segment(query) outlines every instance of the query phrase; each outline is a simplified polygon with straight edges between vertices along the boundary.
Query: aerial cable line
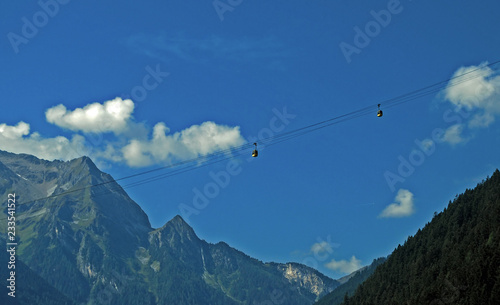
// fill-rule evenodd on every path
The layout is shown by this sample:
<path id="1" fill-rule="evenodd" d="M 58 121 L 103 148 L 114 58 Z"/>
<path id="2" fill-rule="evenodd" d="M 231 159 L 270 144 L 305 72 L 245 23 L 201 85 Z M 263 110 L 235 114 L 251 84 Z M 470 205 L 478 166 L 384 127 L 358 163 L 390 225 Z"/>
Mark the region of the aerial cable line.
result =
<path id="1" fill-rule="evenodd" d="M 196 167 L 192 166 L 188 167 L 184 167 L 165 173 L 146 178 L 122 186 L 118 185 L 111 186 L 111 189 L 106 189 L 100 193 L 94 194 L 94 196 L 98 197 L 109 193 L 116 190 L 122 189 L 127 189 L 138 186 L 155 181 L 187 172 L 203 167 L 204 167 L 230 159 L 234 158 L 233 154 L 229 156 L 226 156 L 220 159 L 208 162 L 205 162 Z M 241 152 L 238 156 L 243 154 Z"/>
<path id="2" fill-rule="evenodd" d="M 447 79 L 436 83 L 413 91 L 381 102 L 387 108 L 393 107 L 393 106 L 408 102 L 427 95 L 438 92 L 447 87 L 453 87 L 473 79 L 483 76 L 484 75 L 475 75 L 474 73 L 487 67 L 493 68 L 493 72 L 497 72 L 495 66 L 499 64 L 500 60 L 489 64 L 480 66 L 472 70 L 467 72 Z"/>
<path id="3" fill-rule="evenodd" d="M 315 123 L 287 132 L 275 136 L 262 139 L 258 141 L 267 147 L 287 141 L 327 127 L 373 113 L 372 112 L 373 106 L 369 106 L 339 116 Z M 446 87 L 452 87 L 463 83 L 481 76 L 482 75 L 473 75 L 473 73 L 488 66 L 493 66 L 500 63 L 500 60 L 491 64 L 485 65 L 465 73 L 417 90 L 399 96 L 388 100 L 384 101 L 385 108 L 391 108 L 420 98 L 440 91 Z M 123 186 L 123 188 L 128 188 L 137 186 L 152 182 L 199 168 L 203 167 L 233 158 L 235 156 L 230 156 L 219 160 L 206 163 L 206 162 L 199 166 L 194 167 L 182 168 L 178 170 L 162 174 L 142 180 Z M 235 149 L 239 151 L 245 150 L 248 144 Z M 453 80 L 457 80 L 451 84 L 448 83 Z M 377 105 L 380 112 L 380 103 Z M 218 154 L 214 153 L 215 157 Z"/>
<path id="4" fill-rule="evenodd" d="M 386 100 L 382 102 L 385 108 L 388 108 L 417 99 L 430 94 L 438 92 L 446 86 L 452 87 L 480 76 L 472 74 L 485 67 L 493 67 L 500 62 L 500 60 L 490 64 L 482 66 L 463 74 L 447 79 L 426 87 Z M 355 111 L 306 126 L 281 134 L 271 137 L 261 139 L 260 142 L 268 146 L 280 143 L 296 137 L 301 136 L 320 129 L 364 115 L 368 114 L 368 110 L 374 106 L 369 106 Z M 30 203 L 39 200 L 54 198 L 90 188 L 140 176 L 162 170 L 176 167 L 191 163 L 197 163 L 205 161 L 222 154 L 232 153 L 248 149 L 253 144 L 247 143 L 240 146 L 217 151 L 213 153 L 149 170 L 112 180 L 65 192 L 38 199 L 28 202 L 22 204 Z M 459 80 L 449 85 L 448 85 L 451 80 Z M 199 167 L 199 165 L 192 164 L 195 167 Z"/>
<path id="5" fill-rule="evenodd" d="M 217 160 L 212 160 L 199 165 L 200 166 L 192 167 L 188 167 L 177 170 L 177 171 L 165 173 L 144 179 L 143 181 L 138 181 L 125 186 L 127 188 L 129 188 L 137 186 L 159 180 L 165 178 L 194 170 L 199 168 L 204 167 L 225 161 L 231 159 L 232 159 L 236 156 L 232 155 L 227 155 Z M 243 153 L 239 153 L 238 156 L 244 155 L 243 154 Z M 246 151 L 245 154 L 246 156 Z"/>
<path id="6" fill-rule="evenodd" d="M 120 181 L 137 177 L 168 169 L 180 168 L 166 173 L 136 181 L 124 186 L 123 188 L 136 186 L 179 174 L 229 159 L 234 158 L 234 154 L 241 155 L 243 151 L 250 149 L 254 144 L 250 143 L 246 143 L 239 146 L 220 150 L 209 154 L 196 157 L 145 171 L 99 183 L 40 198 L 26 202 L 22 202 L 17 204 L 26 204 L 67 195 L 76 192 L 95 187 L 102 186 Z M 490 66 L 494 72 L 497 72 L 495 67 L 500 61 L 498 61 L 485 65 L 483 65 L 475 69 L 462 74 L 410 92 L 381 102 L 375 105 L 383 105 L 386 109 L 409 102 L 440 91 L 446 87 L 452 87 L 482 76 L 473 73 Z M 260 139 L 259 143 L 270 146 L 296 138 L 318 130 L 372 113 L 373 105 L 344 114 L 290 131 L 266 138 Z M 212 161 L 222 156 L 227 156 L 219 160 Z"/>
<path id="7" fill-rule="evenodd" d="M 288 136 L 289 137 L 283 137 L 276 140 L 278 141 L 269 142 L 271 143 L 266 145 L 266 147 L 268 147 L 274 145 L 293 139 L 310 133 L 330 126 L 348 121 L 359 117 L 368 115 L 373 113 L 373 111 L 368 111 L 370 112 L 366 112 L 355 115 L 348 118 L 346 118 L 323 125 L 315 127 L 315 128 L 303 131 L 299 133 L 295 133 Z"/>
<path id="8" fill-rule="evenodd" d="M 88 189 L 94 187 L 102 186 L 119 181 L 136 177 L 155 172 L 161 170 L 178 167 L 184 165 L 195 168 L 200 167 L 199 163 L 209 161 L 213 158 L 216 158 L 222 155 L 232 154 L 247 150 L 254 145 L 250 143 L 245 143 L 245 144 L 232 148 L 222 150 L 203 156 L 198 157 L 168 165 L 145 171 L 119 178 L 71 190 L 45 197 L 39 198 L 27 202 L 17 203 L 20 204 L 27 204 L 42 200 L 54 198 L 71 194 L 72 193 Z M 282 137 L 288 135 L 302 131 L 299 136 L 310 132 L 319 129 L 329 126 L 334 124 L 329 124 L 322 127 L 303 132 L 303 130 L 346 117 L 361 111 L 365 112 L 372 107 L 365 107 L 365 108 L 345 114 L 320 122 L 276 136 L 262 139 L 261 142 L 266 143 Z M 141 183 L 140 179 L 137 183 Z M 166 174 L 169 175 L 170 172 Z M 148 180 L 149 178 L 144 179 Z"/>
<path id="9" fill-rule="evenodd" d="M 134 187 L 137 186 L 159 180 L 167 177 L 172 176 L 190 171 L 203 167 L 211 165 L 230 159 L 235 157 L 231 155 L 225 155 L 218 160 L 203 163 L 196 167 L 186 167 L 174 170 L 174 171 L 147 178 L 140 181 L 134 182 L 124 186 L 123 187 L 118 184 L 112 186 L 111 189 L 107 189 L 100 193 L 94 194 L 94 197 L 99 197 L 121 189 Z M 38 212 L 44 208 L 32 209 L 35 207 L 37 201 L 41 201 L 42 199 L 38 200 L 34 200 L 23 204 L 34 202 L 35 205 L 27 211 L 17 214 L 23 214 L 19 217 L 30 217 L 29 214 Z M 106 184 L 102 183 L 94 186 L 102 186 Z M 242 152 L 237 155 L 243 155 L 243 152 Z M 86 189 L 82 188 L 75 191 Z"/>
<path id="10" fill-rule="evenodd" d="M 186 160 L 160 167 L 126 176 L 83 187 L 48 196 L 32 200 L 28 202 L 22 202 L 17 204 L 27 204 L 42 200 L 50 199 L 70 194 L 76 192 L 88 189 L 94 187 L 104 186 L 105 185 L 132 178 L 155 172 L 166 169 L 173 168 L 192 163 L 198 164 L 204 160 L 215 156 L 227 154 L 236 152 L 246 150 L 250 147 L 252 147 L 247 143 L 232 149 L 231 148 L 218 151 L 207 155 L 201 156 Z"/>
<path id="11" fill-rule="evenodd" d="M 384 108 L 389 108 L 421 98 L 428 95 L 440 92 L 443 89 L 447 87 L 453 87 L 484 75 L 473 74 L 486 67 L 495 67 L 500 61 L 497 61 L 490 64 L 484 65 L 463 74 L 458 75 L 436 83 L 410 92 L 381 102 L 377 104 L 380 110 L 380 105 L 384 105 Z M 267 146 L 273 145 L 308 133 L 314 131 L 342 122 L 362 116 L 371 113 L 373 106 L 369 106 L 340 116 L 312 124 L 301 128 L 277 135 L 271 138 L 261 140 L 260 143 L 272 142 L 272 144 L 268 144 Z"/>

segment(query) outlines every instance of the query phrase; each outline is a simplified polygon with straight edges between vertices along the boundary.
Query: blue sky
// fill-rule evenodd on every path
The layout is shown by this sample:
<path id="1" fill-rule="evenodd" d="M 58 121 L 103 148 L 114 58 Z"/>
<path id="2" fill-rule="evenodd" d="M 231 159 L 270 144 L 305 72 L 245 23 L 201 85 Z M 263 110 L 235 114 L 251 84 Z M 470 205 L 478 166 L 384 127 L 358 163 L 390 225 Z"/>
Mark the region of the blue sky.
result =
<path id="1" fill-rule="evenodd" d="M 118 178 L 272 136 L 357 110 L 476 69 L 477 78 L 455 86 L 443 86 L 441 91 L 385 110 L 382 119 L 373 114 L 346 121 L 261 150 L 258 158 L 239 157 L 126 190 L 147 213 L 154 227 L 159 227 L 176 215 L 181 213 L 201 238 L 213 243 L 222 240 L 262 261 L 294 261 L 309 264 L 335 279 L 390 252 L 467 187 L 472 187 L 500 166 L 500 80 L 497 66 L 483 66 L 500 60 L 500 43 L 497 1 L 319 1 L 156 1 L 103 3 L 95 1 L 42 0 L 37 3 L 11 2 L 1 4 L 0 78 L 2 98 L 0 126 L 0 149 L 34 154 L 42 158 L 66 160 L 86 154 L 92 157 L 101 169 Z"/>

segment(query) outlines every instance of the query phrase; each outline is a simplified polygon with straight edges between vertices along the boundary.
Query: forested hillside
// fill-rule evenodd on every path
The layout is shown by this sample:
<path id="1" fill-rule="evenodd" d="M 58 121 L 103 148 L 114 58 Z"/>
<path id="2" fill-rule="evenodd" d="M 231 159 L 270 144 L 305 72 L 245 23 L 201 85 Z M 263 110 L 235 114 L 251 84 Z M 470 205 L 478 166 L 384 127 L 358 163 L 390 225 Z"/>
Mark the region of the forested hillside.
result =
<path id="1" fill-rule="evenodd" d="M 380 266 L 371 277 L 362 284 L 351 298 L 345 300 L 343 304 L 453 304 L 500 304 L 500 173 L 497 169 L 492 177 L 456 197 L 443 212 L 435 215 L 431 222 L 413 236 L 408 238 L 404 245 L 398 246 L 385 263 Z"/>
<path id="2" fill-rule="evenodd" d="M 0 252 L 0 273 L 2 276 L 3 283 L 5 283 L 0 290 L 0 304 L 17 305 L 30 305 L 34 304 L 39 305 L 75 305 L 75 303 L 49 284 L 18 259 L 15 262 L 15 269 L 9 269 L 7 262 L 10 260 L 9 253 L 4 250 Z M 15 285 L 16 288 L 14 292 L 8 288 L 11 282 L 6 280 L 10 277 L 10 271 L 14 271 Z M 6 240 L 0 237 L 0 244 L 4 245 L 6 244 Z M 11 292 L 11 296 L 7 294 Z"/>
<path id="3" fill-rule="evenodd" d="M 372 264 L 361 269 L 362 270 L 355 271 L 351 278 L 349 280 L 338 287 L 315 304 L 316 305 L 336 305 L 341 304 L 344 299 L 346 295 L 351 296 L 355 293 L 357 287 L 373 274 L 377 267 L 386 261 L 384 257 L 373 260 Z"/>

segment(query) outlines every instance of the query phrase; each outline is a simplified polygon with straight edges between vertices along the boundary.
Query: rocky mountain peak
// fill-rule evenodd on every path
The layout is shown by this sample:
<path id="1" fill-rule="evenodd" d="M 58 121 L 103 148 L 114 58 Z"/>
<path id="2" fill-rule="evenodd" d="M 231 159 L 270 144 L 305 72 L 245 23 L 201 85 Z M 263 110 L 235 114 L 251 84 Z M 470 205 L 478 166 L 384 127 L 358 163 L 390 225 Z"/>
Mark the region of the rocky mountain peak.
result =
<path id="1" fill-rule="evenodd" d="M 102 173 L 97 167 L 93 161 L 87 156 L 83 156 L 79 158 L 78 158 L 68 161 L 71 165 L 75 167 L 79 167 L 87 169 L 90 174 L 98 174 Z"/>
<path id="2" fill-rule="evenodd" d="M 150 242 L 157 238 L 160 248 L 166 241 L 171 247 L 176 248 L 182 244 L 191 243 L 197 243 L 201 241 L 197 236 L 193 229 L 184 220 L 181 216 L 178 215 L 169 221 L 162 227 L 152 232 L 151 231 Z"/>
<path id="3" fill-rule="evenodd" d="M 301 264 L 295 263 L 288 263 L 284 264 L 277 264 L 276 267 L 283 275 L 287 280 L 296 285 L 300 288 L 304 289 L 314 294 L 318 300 L 322 296 L 334 290 L 339 284 L 337 281 L 327 278 L 316 270 Z"/>
<path id="4" fill-rule="evenodd" d="M 176 215 L 176 216 L 169 221 L 168 221 L 166 225 L 169 225 L 175 228 L 177 231 L 182 232 L 187 230 L 189 231 L 193 231 L 193 229 L 185 221 L 180 215 Z"/>

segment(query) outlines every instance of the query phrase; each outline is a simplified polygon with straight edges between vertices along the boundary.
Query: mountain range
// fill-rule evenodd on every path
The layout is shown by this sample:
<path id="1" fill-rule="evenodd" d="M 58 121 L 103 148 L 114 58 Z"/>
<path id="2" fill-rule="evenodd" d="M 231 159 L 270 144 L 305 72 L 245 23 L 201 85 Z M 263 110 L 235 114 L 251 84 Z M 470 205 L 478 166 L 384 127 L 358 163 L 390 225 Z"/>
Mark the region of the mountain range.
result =
<path id="1" fill-rule="evenodd" d="M 0 151 L 0 195 L 6 199 L 9 194 L 15 194 L 16 204 L 16 264 L 18 272 L 17 299 L 8 301 L 14 304 L 133 304 L 139 305 L 170 304 L 275 304 L 303 305 L 311 304 L 338 287 L 340 283 L 305 265 L 294 263 L 265 263 L 250 257 L 222 242 L 213 244 L 200 239 L 189 225 L 178 215 L 160 228 L 152 228 L 146 214 L 111 176 L 99 170 L 89 157 L 83 157 L 69 161 L 48 161 L 24 154 L 16 154 Z M 7 216 L 5 208 L 0 232 L 2 237 L 7 236 L 5 224 Z M 2 263 L 0 270 L 2 278 L 7 277 L 9 271 Z M 8 292 L 3 286 L 2 299 Z"/>
<path id="2" fill-rule="evenodd" d="M 7 218 L 13 216 L 4 207 L 0 220 L 0 243 L 15 242 L 16 298 L 9 297 L 10 288 L 4 285 L 0 289 L 0 304 L 77 305 L 118 304 L 150 305 L 163 304 L 257 305 L 284 304 L 291 305 L 334 304 L 500 304 L 500 171 L 496 170 L 492 176 L 450 201 L 446 208 L 394 250 L 388 257 L 374 260 L 372 264 L 338 280 L 334 280 L 307 266 L 296 263 L 263 262 L 251 257 L 223 242 L 214 244 L 201 240 L 181 216 L 176 216 L 160 228 L 152 228 L 147 215 L 111 176 L 99 170 L 88 156 L 64 162 L 42 160 L 33 156 L 0 151 L 0 194 L 5 200 L 16 197 L 15 240 L 8 240 Z M 0 251 L 0 278 L 9 279 L 12 270 L 6 264 L 12 257 L 8 251 Z"/>

